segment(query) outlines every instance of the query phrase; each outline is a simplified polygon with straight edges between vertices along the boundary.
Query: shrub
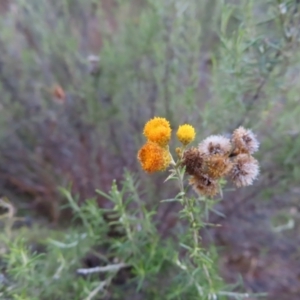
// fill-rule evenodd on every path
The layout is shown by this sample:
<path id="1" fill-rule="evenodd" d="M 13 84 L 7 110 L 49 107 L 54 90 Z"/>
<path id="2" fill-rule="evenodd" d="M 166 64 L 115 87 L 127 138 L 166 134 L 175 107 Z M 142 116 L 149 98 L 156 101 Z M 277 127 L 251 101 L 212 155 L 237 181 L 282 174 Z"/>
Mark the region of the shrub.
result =
<path id="1" fill-rule="evenodd" d="M 60 1 L 36 0 L 28 2 L 16 0 L 1 17 L 0 52 L 1 107 L 0 112 L 0 182 L 1 190 L 25 215 L 34 208 L 47 215 L 55 223 L 70 216 L 65 212 L 61 214 L 60 205 L 63 200 L 56 187 L 72 183 L 72 194 L 77 194 L 79 203 L 94 196 L 94 189 L 100 188 L 107 193 L 113 179 L 120 180 L 124 167 L 138 173 L 143 180 L 146 191 L 142 196 L 147 205 L 172 196 L 174 187 L 170 185 L 161 186 L 162 175 L 146 176 L 142 174 L 133 155 L 142 143 L 141 135 L 137 135 L 146 120 L 156 115 L 167 117 L 172 127 L 185 122 L 196 124 L 201 138 L 220 133 L 226 135 L 242 125 L 255 131 L 261 144 L 261 150 L 258 156 L 261 166 L 260 180 L 254 187 L 225 193 L 224 200 L 216 206 L 220 214 L 212 216 L 212 223 L 233 222 L 235 229 L 241 228 L 245 218 L 253 217 L 253 208 L 269 210 L 266 220 L 282 213 L 294 218 L 289 212 L 297 206 L 297 186 L 300 174 L 298 153 L 300 148 L 298 118 L 300 109 L 298 104 L 299 18 L 299 4 L 295 1 L 242 0 L 238 1 L 183 0 L 161 1 L 156 0 L 138 1 Z M 179 209 L 175 202 L 159 207 L 156 219 L 162 219 L 159 230 L 162 235 L 177 223 L 173 219 Z M 96 201 L 102 208 L 113 205 L 99 194 Z M 228 239 L 221 235 L 219 243 L 225 246 Z M 263 227 L 274 233 L 272 225 Z M 236 215 L 241 216 L 236 227 Z M 294 245 L 295 239 L 289 241 Z"/>

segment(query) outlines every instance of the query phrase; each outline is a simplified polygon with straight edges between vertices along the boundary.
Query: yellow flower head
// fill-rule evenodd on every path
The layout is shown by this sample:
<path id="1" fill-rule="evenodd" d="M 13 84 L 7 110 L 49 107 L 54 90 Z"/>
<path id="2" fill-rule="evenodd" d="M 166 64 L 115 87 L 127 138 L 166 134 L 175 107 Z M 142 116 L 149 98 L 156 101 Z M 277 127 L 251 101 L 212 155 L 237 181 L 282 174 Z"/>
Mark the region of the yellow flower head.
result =
<path id="1" fill-rule="evenodd" d="M 151 173 L 165 170 L 169 165 L 171 161 L 171 158 L 169 150 L 160 146 L 156 143 L 149 141 L 139 150 L 138 155 L 138 160 L 139 160 L 144 171 Z"/>
<path id="2" fill-rule="evenodd" d="M 171 135 L 171 130 L 169 122 L 164 118 L 156 117 L 152 118 L 154 119 L 149 120 L 146 124 L 144 128 L 144 134 L 149 141 L 154 142 L 158 144 L 163 147 L 167 145 L 169 143 Z"/>
<path id="3" fill-rule="evenodd" d="M 177 133 L 177 136 L 180 142 L 184 145 L 186 145 L 192 142 L 195 138 L 196 133 L 194 127 L 188 124 L 184 124 L 184 125 L 179 126 Z"/>

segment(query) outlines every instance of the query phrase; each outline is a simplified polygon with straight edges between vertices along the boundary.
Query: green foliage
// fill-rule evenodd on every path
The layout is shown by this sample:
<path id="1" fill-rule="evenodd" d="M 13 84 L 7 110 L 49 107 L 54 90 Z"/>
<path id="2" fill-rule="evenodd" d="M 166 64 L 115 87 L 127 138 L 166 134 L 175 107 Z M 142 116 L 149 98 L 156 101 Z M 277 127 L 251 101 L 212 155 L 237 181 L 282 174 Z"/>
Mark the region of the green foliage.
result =
<path id="1" fill-rule="evenodd" d="M 172 238 L 162 239 L 157 230 L 155 222 L 156 209 L 148 209 L 139 197 L 138 190 L 139 183 L 137 178 L 125 171 L 124 179 L 119 185 L 114 181 L 108 195 L 98 189 L 97 193 L 107 198 L 112 205 L 112 209 L 100 209 L 94 199 L 88 200 L 80 207 L 67 189 L 61 189 L 74 213 L 73 227 L 62 230 L 44 230 L 37 227 L 20 229 L 11 231 L 11 236 L 0 235 L 2 257 L 1 258 L 2 274 L 0 295 L 2 299 L 93 299 L 129 299 L 134 295 L 147 299 L 223 299 L 227 299 L 223 283 L 217 274 L 217 260 L 213 252 L 198 248 L 200 245 L 194 244 L 193 237 L 194 231 L 200 228 L 195 224 L 189 234 L 185 226 L 179 228 L 176 241 Z M 182 218 L 189 218 L 190 213 L 200 214 L 196 222 L 202 222 L 201 211 L 195 207 L 200 202 L 190 199 L 193 205 L 182 209 Z M 98 258 L 96 267 L 83 268 L 82 262 L 92 252 Z M 232 292 L 228 293 L 237 299 L 243 299 L 245 295 Z"/>

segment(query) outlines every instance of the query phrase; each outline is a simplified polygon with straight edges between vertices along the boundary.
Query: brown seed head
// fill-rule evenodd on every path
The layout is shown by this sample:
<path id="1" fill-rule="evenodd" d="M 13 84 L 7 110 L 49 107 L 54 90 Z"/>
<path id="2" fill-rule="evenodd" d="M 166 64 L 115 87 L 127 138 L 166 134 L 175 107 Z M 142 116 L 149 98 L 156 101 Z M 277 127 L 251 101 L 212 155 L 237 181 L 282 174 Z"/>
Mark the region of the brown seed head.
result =
<path id="1" fill-rule="evenodd" d="M 238 127 L 233 133 L 232 137 L 232 141 L 236 147 L 235 152 L 235 153 L 239 154 L 240 153 L 247 153 L 252 154 L 257 151 L 259 147 L 259 143 L 256 137 L 252 131 L 244 128 L 245 127 Z"/>
<path id="2" fill-rule="evenodd" d="M 189 181 L 190 184 L 197 193 L 201 195 L 213 197 L 214 196 L 219 192 L 219 189 L 217 181 L 213 180 L 208 177 L 204 175 L 199 175 L 201 176 L 192 176 Z"/>
<path id="3" fill-rule="evenodd" d="M 196 175 L 201 173 L 202 166 L 203 162 L 203 155 L 202 157 L 198 149 L 194 147 L 191 148 L 186 150 L 183 155 L 183 160 L 182 165 L 186 167 L 186 173 L 190 175 Z"/>
<path id="4" fill-rule="evenodd" d="M 203 173 L 207 175 L 209 178 L 214 179 L 218 179 L 228 174 L 233 166 L 230 160 L 227 156 L 216 154 L 216 155 L 205 156 L 205 162 L 203 165 Z"/>

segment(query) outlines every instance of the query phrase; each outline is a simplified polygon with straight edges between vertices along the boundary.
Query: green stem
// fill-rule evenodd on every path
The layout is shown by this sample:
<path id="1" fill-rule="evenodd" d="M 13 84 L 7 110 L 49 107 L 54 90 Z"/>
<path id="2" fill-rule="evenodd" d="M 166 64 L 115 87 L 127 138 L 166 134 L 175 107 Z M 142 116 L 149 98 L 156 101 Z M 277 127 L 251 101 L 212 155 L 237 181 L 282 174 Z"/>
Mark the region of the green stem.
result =
<path id="1" fill-rule="evenodd" d="M 192 227 L 194 243 L 194 250 L 196 251 L 198 248 L 199 241 L 198 236 L 198 232 L 194 215 L 192 209 L 191 202 L 190 204 L 190 199 L 187 198 L 186 195 L 184 187 L 183 176 L 180 172 L 180 170 L 178 164 L 177 165 L 172 157 L 172 163 L 174 166 L 175 171 L 178 178 L 179 187 L 182 197 L 182 205 L 183 205 L 187 208 L 191 226 Z"/>
<path id="2" fill-rule="evenodd" d="M 171 163 L 173 165 L 178 179 L 179 187 L 182 196 L 182 202 L 181 200 L 182 205 L 186 207 L 188 214 L 191 227 L 193 234 L 193 242 L 194 240 L 193 254 L 196 256 L 200 248 L 199 245 L 198 230 L 195 217 L 193 211 L 193 203 L 191 203 L 191 199 L 189 199 L 186 195 L 186 193 L 184 187 L 184 182 L 183 178 L 185 174 L 180 172 L 180 164 L 175 162 L 172 156 Z M 209 272 L 205 264 L 202 261 L 202 266 L 206 277 L 210 286 L 211 288 L 212 286 L 212 282 L 210 277 Z"/>

